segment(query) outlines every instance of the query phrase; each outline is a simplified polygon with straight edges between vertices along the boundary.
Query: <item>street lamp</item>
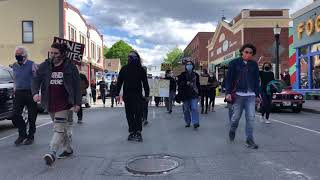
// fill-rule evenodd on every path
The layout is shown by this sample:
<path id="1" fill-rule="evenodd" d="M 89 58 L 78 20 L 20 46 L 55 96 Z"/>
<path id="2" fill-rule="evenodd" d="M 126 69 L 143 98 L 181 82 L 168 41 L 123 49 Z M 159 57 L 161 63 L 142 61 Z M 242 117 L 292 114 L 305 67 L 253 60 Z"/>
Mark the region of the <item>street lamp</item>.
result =
<path id="1" fill-rule="evenodd" d="M 275 71 L 276 79 L 279 79 L 279 46 L 280 42 L 279 44 L 279 39 L 281 31 L 281 29 L 278 24 L 277 24 L 275 28 L 273 29 L 275 38 L 276 40 L 276 64 Z"/>

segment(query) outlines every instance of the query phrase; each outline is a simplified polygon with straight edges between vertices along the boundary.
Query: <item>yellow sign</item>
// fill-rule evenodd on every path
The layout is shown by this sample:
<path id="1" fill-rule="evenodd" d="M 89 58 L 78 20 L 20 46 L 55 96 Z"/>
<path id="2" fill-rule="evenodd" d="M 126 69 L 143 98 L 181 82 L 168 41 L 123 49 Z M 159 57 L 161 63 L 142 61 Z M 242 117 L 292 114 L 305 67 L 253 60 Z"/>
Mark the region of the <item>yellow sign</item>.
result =
<path id="1" fill-rule="evenodd" d="M 319 33 L 320 33 L 320 15 L 318 15 L 315 20 L 313 19 L 309 19 L 306 23 L 304 22 L 299 23 L 297 27 L 298 39 L 301 40 L 302 38 L 303 31 L 304 32 L 305 32 L 307 36 L 311 36 L 315 31 Z"/>
<path id="2" fill-rule="evenodd" d="M 161 65 L 161 71 L 171 70 L 172 69 L 172 65 L 171 64 L 163 63 Z"/>

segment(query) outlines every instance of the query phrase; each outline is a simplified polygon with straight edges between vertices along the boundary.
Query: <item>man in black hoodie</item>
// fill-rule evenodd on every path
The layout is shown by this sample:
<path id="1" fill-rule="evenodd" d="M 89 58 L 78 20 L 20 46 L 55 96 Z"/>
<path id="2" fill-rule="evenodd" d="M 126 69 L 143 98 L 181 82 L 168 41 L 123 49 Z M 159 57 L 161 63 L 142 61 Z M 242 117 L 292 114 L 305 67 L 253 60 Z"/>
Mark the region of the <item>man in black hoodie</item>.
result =
<path id="1" fill-rule="evenodd" d="M 119 93 L 123 84 L 123 99 L 125 103 L 126 116 L 127 118 L 129 129 L 129 133 L 128 140 L 130 141 L 134 140 L 142 142 L 142 137 L 141 133 L 142 129 L 142 106 L 144 98 L 149 99 L 149 91 L 150 91 L 147 78 L 147 73 L 143 68 L 141 64 L 141 59 L 139 55 L 136 51 L 131 51 L 128 56 L 128 65 L 123 66 L 119 74 L 117 84 L 117 96 Z M 142 84 L 145 92 L 145 97 L 143 97 L 142 92 Z"/>

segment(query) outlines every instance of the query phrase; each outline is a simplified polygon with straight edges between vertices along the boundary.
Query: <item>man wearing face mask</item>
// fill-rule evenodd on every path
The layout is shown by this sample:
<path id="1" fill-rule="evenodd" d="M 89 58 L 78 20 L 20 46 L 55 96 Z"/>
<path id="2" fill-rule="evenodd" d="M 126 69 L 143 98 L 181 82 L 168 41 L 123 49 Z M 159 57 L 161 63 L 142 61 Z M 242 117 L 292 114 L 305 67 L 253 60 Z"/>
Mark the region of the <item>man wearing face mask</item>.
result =
<path id="1" fill-rule="evenodd" d="M 28 51 L 23 47 L 21 46 L 16 48 L 15 53 L 15 57 L 17 62 L 12 65 L 14 80 L 14 88 L 15 92 L 14 105 L 14 111 L 13 124 L 18 128 L 19 132 L 19 137 L 16 139 L 15 144 L 18 145 L 22 144 L 29 145 L 34 142 L 34 135 L 36 131 L 37 106 L 37 104 L 32 100 L 31 85 L 32 79 L 35 74 L 37 69 L 37 65 L 32 61 L 28 59 Z M 26 128 L 26 124 L 22 116 L 22 112 L 25 106 L 28 110 L 28 115 L 29 131 L 27 135 Z"/>
<path id="2" fill-rule="evenodd" d="M 117 95 L 119 95 L 122 86 L 123 84 L 123 99 L 125 104 L 125 108 L 129 129 L 129 133 L 128 140 L 131 141 L 133 140 L 141 142 L 143 140 L 141 135 L 142 129 L 142 116 L 143 112 L 142 106 L 144 98 L 149 100 L 149 94 L 150 90 L 147 78 L 147 74 L 145 70 L 141 64 L 141 59 L 139 55 L 136 51 L 131 51 L 128 56 L 128 64 L 122 67 L 119 74 L 117 82 Z M 144 90 L 145 94 L 143 97 L 142 90 L 142 85 Z"/>
<path id="3" fill-rule="evenodd" d="M 53 43 L 51 46 L 50 55 L 50 59 L 48 59 L 40 65 L 36 75 L 33 80 L 32 85 L 32 91 L 34 102 L 40 102 L 47 109 L 53 122 L 53 136 L 50 143 L 50 152 L 43 157 L 47 165 L 50 166 L 55 162 L 56 156 L 60 146 L 63 146 L 63 152 L 57 158 L 65 158 L 70 156 L 73 154 L 73 150 L 71 146 L 72 138 L 72 114 L 71 110 L 78 112 L 82 103 L 82 98 L 80 90 L 80 76 L 77 68 L 67 56 L 68 48 L 66 44 Z M 39 91 L 41 88 L 41 96 L 40 98 Z"/>
<path id="4" fill-rule="evenodd" d="M 272 94 L 268 94 L 267 91 L 267 89 L 268 83 L 275 79 L 274 77 L 274 73 L 271 70 L 271 63 L 264 63 L 262 69 L 263 67 L 263 71 L 260 71 L 261 89 L 261 94 L 262 100 L 261 107 L 262 119 L 261 119 L 264 123 L 268 124 L 272 123 L 269 120 L 269 115 L 271 111 Z M 265 118 L 264 116 L 265 114 Z"/>
<path id="5" fill-rule="evenodd" d="M 255 102 L 260 100 L 259 97 L 259 70 L 257 62 L 253 60 L 253 57 L 256 53 L 256 48 L 251 44 L 244 44 L 240 50 L 241 57 L 230 62 L 228 66 L 228 72 L 226 82 L 226 101 L 234 103 L 232 106 L 233 110 L 231 121 L 231 126 L 229 134 L 230 141 L 234 141 L 236 132 L 243 110 L 245 110 L 246 124 L 246 128 L 245 132 L 247 138 L 246 143 L 248 147 L 254 149 L 258 149 L 258 145 L 255 144 L 253 136 L 253 128 L 255 117 Z"/>
<path id="6" fill-rule="evenodd" d="M 200 87 L 199 75 L 195 72 L 194 71 L 194 65 L 192 61 L 186 61 L 186 63 L 185 67 L 186 71 L 182 73 L 178 76 L 178 83 L 177 81 L 180 96 L 180 100 L 183 101 L 183 107 L 184 117 L 186 125 L 186 127 L 190 127 L 191 122 L 192 123 L 194 127 L 194 129 L 196 129 L 200 126 L 199 122 L 198 101 L 199 97 Z"/>

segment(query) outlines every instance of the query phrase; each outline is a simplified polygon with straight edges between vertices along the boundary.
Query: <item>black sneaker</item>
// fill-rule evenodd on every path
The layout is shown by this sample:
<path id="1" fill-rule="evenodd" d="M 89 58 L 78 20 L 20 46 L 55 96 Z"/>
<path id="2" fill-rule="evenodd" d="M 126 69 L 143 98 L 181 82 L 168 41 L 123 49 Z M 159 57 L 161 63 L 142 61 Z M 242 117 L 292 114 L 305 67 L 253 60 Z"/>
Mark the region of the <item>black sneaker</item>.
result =
<path id="1" fill-rule="evenodd" d="M 29 145 L 33 144 L 34 140 L 34 138 L 28 138 L 24 141 L 24 145 Z"/>
<path id="2" fill-rule="evenodd" d="M 45 154 L 43 158 L 45 161 L 46 165 L 51 166 L 52 166 L 55 161 L 55 156 L 52 154 L 48 154 L 50 153 L 46 154 Z"/>
<path id="3" fill-rule="evenodd" d="M 134 139 L 134 133 L 130 133 L 128 137 L 128 141 L 133 141 Z"/>
<path id="4" fill-rule="evenodd" d="M 172 112 L 172 110 L 168 111 L 169 114 L 173 113 Z"/>
<path id="5" fill-rule="evenodd" d="M 235 132 L 231 131 L 229 131 L 229 137 L 230 141 L 234 141 L 235 137 Z"/>
<path id="6" fill-rule="evenodd" d="M 14 145 L 20 145 L 25 141 L 26 137 L 21 137 L 19 136 L 14 143 L 16 144 Z"/>
<path id="7" fill-rule="evenodd" d="M 198 124 L 194 124 L 194 129 L 196 129 L 200 127 L 201 126 L 197 123 Z"/>
<path id="8" fill-rule="evenodd" d="M 256 144 L 255 143 L 252 139 L 247 139 L 246 144 L 248 148 L 254 149 L 258 149 L 258 145 Z"/>
<path id="9" fill-rule="evenodd" d="M 186 124 L 185 128 L 186 126 L 187 128 L 190 127 L 190 124 Z"/>
<path id="10" fill-rule="evenodd" d="M 139 142 L 142 142 L 143 141 L 142 136 L 140 132 L 137 132 L 134 137 L 135 140 Z"/>
<path id="11" fill-rule="evenodd" d="M 73 154 L 73 150 L 71 148 L 71 152 L 69 152 L 65 151 L 58 156 L 58 159 L 63 159 L 68 157 L 72 155 Z"/>
<path id="12" fill-rule="evenodd" d="M 77 122 L 78 124 L 82 124 L 84 122 L 82 120 L 78 120 Z"/>

